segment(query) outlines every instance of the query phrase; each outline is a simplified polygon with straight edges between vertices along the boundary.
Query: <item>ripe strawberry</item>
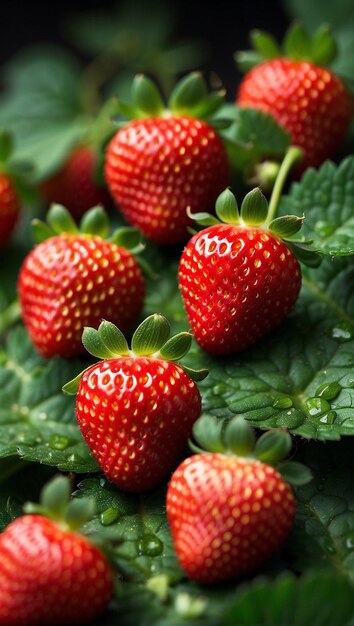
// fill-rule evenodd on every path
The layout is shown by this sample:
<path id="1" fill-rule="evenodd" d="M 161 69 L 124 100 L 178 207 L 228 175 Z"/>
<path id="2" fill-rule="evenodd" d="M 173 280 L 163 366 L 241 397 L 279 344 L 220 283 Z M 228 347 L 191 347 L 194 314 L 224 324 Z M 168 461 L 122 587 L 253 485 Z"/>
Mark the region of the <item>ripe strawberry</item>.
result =
<path id="1" fill-rule="evenodd" d="M 197 118 L 211 113 L 221 104 L 222 96 L 206 95 L 206 86 L 199 75 L 193 74 L 177 85 L 169 101 L 169 109 L 165 110 L 155 86 L 146 78 L 138 76 L 133 86 L 136 107 L 131 109 L 131 116 L 137 118 L 123 126 L 110 141 L 106 154 L 105 175 L 111 193 L 128 222 L 141 229 L 145 236 L 158 244 L 174 244 L 186 239 L 190 222 L 186 212 L 187 207 L 197 210 L 213 207 L 216 197 L 229 184 L 229 166 L 226 150 L 220 138 L 210 124 Z"/>
<path id="2" fill-rule="evenodd" d="M 23 321 L 38 352 L 45 357 L 56 355 L 70 357 L 80 354 L 84 351 L 81 340 L 83 327 L 88 324 L 97 326 L 104 315 L 109 315 L 111 319 L 120 324 L 124 330 L 128 330 L 139 317 L 142 309 L 144 294 L 144 280 L 140 269 L 132 253 L 125 247 L 124 239 L 119 239 L 119 231 L 113 236 L 113 240 L 107 241 L 103 238 L 108 230 L 104 211 L 98 207 L 87 213 L 82 224 L 82 233 L 78 230 L 65 209 L 54 204 L 48 215 L 48 219 L 54 230 L 45 232 L 45 236 L 49 237 L 37 245 L 24 260 L 19 274 L 18 289 Z M 37 223 L 37 231 L 42 231 L 45 226 Z M 55 236 L 59 226 L 64 231 Z M 98 219 L 98 228 L 93 224 Z"/>
<path id="3" fill-rule="evenodd" d="M 303 160 L 297 169 L 298 173 L 310 166 L 318 167 L 324 160 L 333 156 L 341 145 L 348 129 L 353 111 L 352 99 L 344 83 L 329 70 L 321 66 L 327 64 L 333 59 L 334 44 L 330 34 L 322 28 L 320 36 L 311 41 L 297 24 L 289 33 L 285 42 L 286 58 L 273 41 L 266 34 L 254 33 L 254 43 L 260 53 L 260 63 L 248 71 L 240 84 L 236 101 L 239 106 L 259 109 L 270 114 L 289 132 L 292 144 L 301 147 L 304 152 Z M 299 48 L 299 32 L 301 32 L 303 50 Z M 269 47 L 264 47 L 267 40 Z"/>
<path id="4" fill-rule="evenodd" d="M 104 360 L 86 369 L 82 375 L 78 386 L 78 378 L 64 387 L 64 392 L 77 392 L 76 405 L 76 415 L 82 433 L 94 457 L 108 478 L 122 489 L 130 491 L 145 491 L 157 485 L 177 464 L 184 450 L 194 422 L 199 417 L 201 410 L 201 398 L 197 387 L 191 376 L 198 378 L 206 376 L 206 371 L 194 372 L 172 362 L 182 357 L 188 351 L 191 341 L 190 333 L 181 333 L 168 340 L 169 325 L 166 319 L 158 314 L 147 318 L 133 334 L 131 351 L 117 327 L 106 321 L 101 324 L 98 330 L 85 329 L 83 336 L 84 344 L 90 352 Z"/>
<path id="5" fill-rule="evenodd" d="M 91 543 L 82 535 L 76 532 L 77 524 L 72 528 L 65 519 L 49 519 L 41 514 L 26 514 L 11 523 L 0 536 L 0 626 L 29 626 L 75 624 L 84 624 L 94 619 L 104 611 L 110 601 L 113 590 L 113 577 L 111 568 L 103 552 Z M 57 478 L 46 488 L 51 490 L 67 479 Z"/>
<path id="6" fill-rule="evenodd" d="M 81 145 L 74 148 L 68 157 L 62 168 L 50 178 L 40 185 L 40 189 L 48 204 L 55 203 L 59 203 L 63 205 L 68 209 L 76 221 L 88 210 L 92 207 L 101 204 L 105 207 L 110 201 L 110 197 L 107 189 L 97 183 L 95 179 L 96 157 L 93 149 L 88 145 Z"/>
<path id="7" fill-rule="evenodd" d="M 301 271 L 299 263 L 290 246 L 296 247 L 298 242 L 290 240 L 283 241 L 281 237 L 289 237 L 299 230 L 303 220 L 295 216 L 289 216 L 272 220 L 267 201 L 258 188 L 248 193 L 241 206 L 241 216 L 239 215 L 236 200 L 231 191 L 226 190 L 219 196 L 216 206 L 217 216 L 226 223 L 201 213 L 202 223 L 212 225 L 195 234 L 187 244 L 181 256 L 178 275 L 181 292 L 189 321 L 197 342 L 205 350 L 215 355 L 232 354 L 251 346 L 262 336 L 280 324 L 289 314 L 296 302 L 301 286 Z M 296 251 L 301 253 L 301 246 Z"/>
<path id="8" fill-rule="evenodd" d="M 235 417 L 224 426 L 223 421 L 204 415 L 194 426 L 195 436 L 202 446 L 208 445 L 214 452 L 198 453 L 184 460 L 173 474 L 168 486 L 166 508 L 175 549 L 180 564 L 189 577 L 201 583 L 213 583 L 242 576 L 256 568 L 278 550 L 291 529 L 295 513 L 295 499 L 291 488 L 281 475 L 272 465 L 278 463 L 288 452 L 291 446 L 291 438 L 285 431 L 269 431 L 258 440 L 254 449 L 254 437 L 252 429 L 242 417 Z M 307 482 L 310 476 L 302 470 L 302 480 Z M 292 463 L 292 468 L 300 475 L 298 464 Z"/>
<path id="9" fill-rule="evenodd" d="M 14 230 L 18 220 L 20 212 L 20 203 L 14 187 L 7 174 L 3 173 L 0 173 L 0 248 L 4 247 L 7 243 L 11 234 Z"/>

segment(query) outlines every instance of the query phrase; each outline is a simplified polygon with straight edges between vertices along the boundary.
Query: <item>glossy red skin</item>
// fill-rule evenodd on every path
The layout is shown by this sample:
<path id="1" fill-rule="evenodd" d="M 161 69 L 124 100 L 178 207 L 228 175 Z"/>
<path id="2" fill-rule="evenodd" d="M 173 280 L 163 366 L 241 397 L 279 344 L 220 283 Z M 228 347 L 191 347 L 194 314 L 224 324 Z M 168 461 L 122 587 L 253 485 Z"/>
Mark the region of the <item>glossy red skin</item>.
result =
<path id="1" fill-rule="evenodd" d="M 133 255 L 126 249 L 97 237 L 63 234 L 48 239 L 36 246 L 25 259 L 20 271 L 18 283 L 18 291 L 24 323 L 37 350 L 44 357 L 59 355 L 65 357 L 72 357 L 86 352 L 82 342 L 82 333 L 84 326 L 98 327 L 103 318 L 112 321 L 125 333 L 136 324 L 142 309 L 144 297 L 144 280 L 140 269 Z"/>
<path id="2" fill-rule="evenodd" d="M 236 353 L 252 345 L 265 334 L 280 324 L 291 311 L 297 299 L 301 285 L 301 271 L 298 261 L 287 245 L 268 231 L 259 228 L 241 227 L 223 224 L 209 227 L 194 235 L 186 246 L 181 256 L 178 275 L 180 289 L 189 321 L 196 340 L 203 349 L 215 355 L 231 354 Z"/>
<path id="3" fill-rule="evenodd" d="M 102 552 L 79 534 L 63 530 L 54 522 L 39 515 L 25 515 L 12 522 L 0 536 L 0 626 L 49 626 L 69 624 L 86 624 L 102 613 L 108 605 L 113 593 L 113 579 L 111 567 Z"/>
<path id="4" fill-rule="evenodd" d="M 216 453 L 195 454 L 184 460 L 171 477 L 167 492 L 166 507 L 175 549 L 180 564 L 190 578 L 204 584 L 214 583 L 236 578 L 251 572 L 278 550 L 291 529 L 295 513 L 295 501 L 291 488 L 274 468 L 255 460 L 243 459 Z"/>
<path id="5" fill-rule="evenodd" d="M 229 183 L 229 166 L 226 151 L 220 138 L 208 124 L 194 118 L 174 116 L 163 118 L 151 118 L 134 120 L 118 131 L 109 144 L 106 155 L 105 168 L 105 175 L 111 194 L 129 223 L 141 229 L 145 236 L 158 244 L 174 244 L 185 240 L 188 236 L 187 228 L 191 223 L 186 212 L 188 206 L 192 212 L 213 210 L 217 196 Z"/>
<path id="6" fill-rule="evenodd" d="M 353 111 L 353 104 L 350 94 L 341 80 L 328 70 L 304 61 L 296 62 L 280 58 L 257 65 L 246 74 L 240 84 L 236 101 L 239 106 L 259 109 L 272 115 L 290 134 L 292 143 L 304 149 L 304 156 L 297 170 L 299 172 L 310 166 L 317 167 L 325 160 L 333 156 L 341 145 L 348 129 Z"/>
<path id="7" fill-rule="evenodd" d="M 93 149 L 89 146 L 78 146 L 72 152 L 59 172 L 54 175 L 42 184 L 40 189 L 48 204 L 55 203 L 59 203 L 66 207 L 77 221 L 87 210 L 98 205 L 109 206 L 111 203 L 110 196 L 107 189 L 99 186 L 95 180 L 96 157 Z"/>
<path id="8" fill-rule="evenodd" d="M 0 173 L 0 248 L 3 248 L 7 243 L 17 224 L 20 212 L 20 203 L 13 185 L 7 175 Z"/>
<path id="9" fill-rule="evenodd" d="M 201 400 L 199 391 L 196 385 L 179 365 L 168 361 L 146 357 L 120 357 L 100 362 L 86 370 L 81 378 L 76 401 L 76 415 L 82 433 L 94 457 L 108 478 L 122 489 L 128 491 L 145 491 L 160 483 L 177 465 L 187 447 L 187 439 L 191 436 L 193 424 L 201 414 Z"/>

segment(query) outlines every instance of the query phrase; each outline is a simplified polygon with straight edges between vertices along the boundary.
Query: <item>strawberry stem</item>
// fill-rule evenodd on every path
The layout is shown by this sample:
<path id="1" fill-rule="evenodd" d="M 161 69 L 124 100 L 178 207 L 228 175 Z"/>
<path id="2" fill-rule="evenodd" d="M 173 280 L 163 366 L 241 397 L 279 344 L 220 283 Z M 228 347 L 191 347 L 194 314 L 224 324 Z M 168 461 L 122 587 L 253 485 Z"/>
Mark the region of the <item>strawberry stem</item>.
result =
<path id="1" fill-rule="evenodd" d="M 270 199 L 267 219 L 264 226 L 268 227 L 270 223 L 275 217 L 282 191 L 287 177 L 291 169 L 300 158 L 302 155 L 302 150 L 296 146 L 290 146 L 287 151 L 281 164 L 273 188 Z"/>

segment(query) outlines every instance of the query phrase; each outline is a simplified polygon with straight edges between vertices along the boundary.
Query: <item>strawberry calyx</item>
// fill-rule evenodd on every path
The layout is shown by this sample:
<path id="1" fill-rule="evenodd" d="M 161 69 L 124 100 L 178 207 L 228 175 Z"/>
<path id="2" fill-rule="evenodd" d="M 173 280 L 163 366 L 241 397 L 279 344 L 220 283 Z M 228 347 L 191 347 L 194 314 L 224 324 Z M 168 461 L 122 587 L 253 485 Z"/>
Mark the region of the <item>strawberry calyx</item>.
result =
<path id="1" fill-rule="evenodd" d="M 280 46 L 272 35 L 264 31 L 256 30 L 251 31 L 250 35 L 250 39 L 253 49 L 249 51 L 244 51 L 236 52 L 234 56 L 236 62 L 239 68 L 242 72 L 247 72 L 253 67 L 263 62 L 279 58 L 286 58 L 295 62 L 306 61 L 318 66 L 328 66 L 335 60 L 337 53 L 337 47 L 335 39 L 328 25 L 324 24 L 317 29 L 312 36 L 306 31 L 302 24 L 298 22 L 294 22 L 289 28 L 285 35 L 283 42 Z"/>
<path id="2" fill-rule="evenodd" d="M 267 464 L 277 468 L 279 472 L 290 484 L 297 485 L 307 484 L 312 478 L 310 470 L 301 463 L 292 461 L 286 460 L 292 449 L 292 439 L 288 431 L 282 428 L 275 428 L 267 431 L 257 438 L 254 430 L 246 418 L 241 415 L 235 416 L 229 419 L 220 419 L 208 414 L 203 414 L 193 425 L 193 440 L 189 440 L 189 445 L 193 453 L 202 453 L 211 452 L 237 458 L 239 461 L 261 463 Z"/>
<path id="3" fill-rule="evenodd" d="M 163 315 L 157 313 L 147 317 L 138 327 L 133 334 L 130 348 L 124 335 L 116 325 L 109 321 L 103 320 L 97 329 L 90 327 L 85 327 L 82 336 L 83 343 L 87 351 L 93 356 L 103 360 L 124 357 L 131 357 L 135 358 L 146 357 L 176 362 L 183 358 L 188 352 L 191 346 L 192 334 L 188 332 L 182 332 L 170 337 L 170 325 L 168 321 Z M 195 370 L 180 364 L 180 366 L 192 380 L 197 381 L 203 380 L 209 372 L 205 369 Z M 78 376 L 64 385 L 62 390 L 68 394 L 76 394 L 83 372 L 81 372 Z"/>
<path id="4" fill-rule="evenodd" d="M 215 215 L 204 212 L 194 213 L 187 209 L 188 216 L 198 224 L 204 227 L 225 223 L 234 225 L 241 228 L 256 227 L 269 231 L 288 244 L 301 262 L 312 267 L 316 267 L 322 262 L 318 251 L 311 246 L 313 240 L 294 239 L 304 221 L 304 216 L 288 215 L 275 217 L 283 186 L 289 170 L 301 156 L 301 150 L 295 146 L 290 146 L 280 166 L 273 188 L 269 203 L 259 187 L 256 187 L 246 194 L 239 209 L 236 197 L 228 187 L 217 198 L 215 208 Z"/>
<path id="5" fill-rule="evenodd" d="M 134 254 L 141 252 L 145 247 L 141 240 L 141 234 L 139 230 L 131 227 L 122 227 L 117 229 L 109 236 L 110 227 L 108 215 L 101 205 L 93 207 L 86 212 L 81 219 L 79 225 L 77 225 L 70 213 L 63 205 L 57 204 L 52 204 L 47 214 L 47 222 L 37 219 L 32 220 L 32 226 L 34 238 L 38 243 L 50 238 L 62 234 L 77 235 L 83 235 L 89 237 L 97 236 L 129 250 Z"/>
<path id="6" fill-rule="evenodd" d="M 95 503 L 93 498 L 81 498 L 71 499 L 71 482 L 68 477 L 61 475 L 56 476 L 43 487 L 40 496 L 40 503 L 35 503 L 29 502 L 24 505 L 24 511 L 29 514 L 40 514 L 54 521 L 64 530 L 75 532 L 81 528 L 84 524 L 92 518 L 95 512 Z"/>
<path id="7" fill-rule="evenodd" d="M 142 74 L 136 74 L 132 84 L 132 100 L 131 104 L 118 99 L 116 106 L 118 113 L 129 119 L 145 118 L 150 117 L 188 116 L 209 121 L 220 108 L 224 102 L 226 93 L 224 89 L 209 92 L 207 83 L 199 72 L 192 72 L 180 80 L 173 89 L 166 104 L 156 84 L 149 78 Z M 218 119 L 214 122 L 219 126 L 229 125 L 228 121 Z M 118 121 L 118 126 L 126 124 Z"/>

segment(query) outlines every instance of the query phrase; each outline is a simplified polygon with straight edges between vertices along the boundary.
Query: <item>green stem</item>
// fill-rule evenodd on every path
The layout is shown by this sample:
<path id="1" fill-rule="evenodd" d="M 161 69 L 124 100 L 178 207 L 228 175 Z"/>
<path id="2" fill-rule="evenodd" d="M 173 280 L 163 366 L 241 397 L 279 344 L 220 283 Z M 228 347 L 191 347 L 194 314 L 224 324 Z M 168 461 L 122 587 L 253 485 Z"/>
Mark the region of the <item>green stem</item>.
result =
<path id="1" fill-rule="evenodd" d="M 21 310 L 20 305 L 18 300 L 13 301 L 1 314 L 0 321 L 0 336 L 4 335 L 7 330 L 16 322 L 20 320 L 21 316 Z"/>
<path id="2" fill-rule="evenodd" d="M 298 161 L 302 154 L 302 150 L 296 146 L 290 146 L 287 151 L 281 164 L 277 177 L 275 181 L 270 199 L 267 220 L 265 225 L 268 226 L 275 217 L 281 195 L 286 179 L 293 165 Z"/>

